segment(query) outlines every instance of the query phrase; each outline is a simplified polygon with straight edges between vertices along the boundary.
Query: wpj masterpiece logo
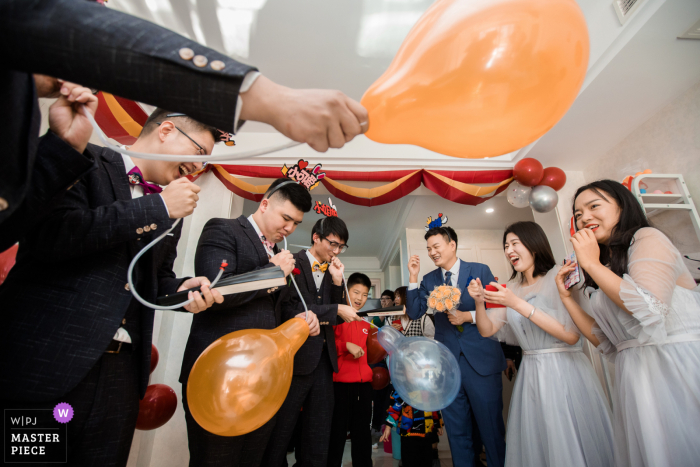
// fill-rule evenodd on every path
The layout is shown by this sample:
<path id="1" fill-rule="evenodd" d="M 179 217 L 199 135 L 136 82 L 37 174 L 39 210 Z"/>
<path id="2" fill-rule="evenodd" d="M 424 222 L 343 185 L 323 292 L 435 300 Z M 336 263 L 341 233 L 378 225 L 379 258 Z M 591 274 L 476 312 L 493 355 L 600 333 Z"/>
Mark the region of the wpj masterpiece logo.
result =
<path id="1" fill-rule="evenodd" d="M 44 462 L 67 463 L 67 424 L 73 417 L 73 409 L 69 404 L 60 403 L 53 409 L 4 409 L 4 463 L 29 463 Z"/>

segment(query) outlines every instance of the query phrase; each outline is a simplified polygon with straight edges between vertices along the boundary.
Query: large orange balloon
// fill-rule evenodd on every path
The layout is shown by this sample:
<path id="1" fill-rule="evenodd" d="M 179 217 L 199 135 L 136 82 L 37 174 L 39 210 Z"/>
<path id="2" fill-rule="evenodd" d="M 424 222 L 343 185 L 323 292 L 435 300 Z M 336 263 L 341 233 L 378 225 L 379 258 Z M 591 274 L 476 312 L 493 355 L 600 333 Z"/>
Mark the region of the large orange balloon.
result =
<path id="1" fill-rule="evenodd" d="M 294 318 L 273 330 L 250 329 L 230 333 L 214 341 L 199 357 L 192 368 L 187 385 L 187 399 L 190 411 L 197 423 L 209 432 L 222 436 L 239 436 L 253 431 L 271 419 L 281 406 L 287 395 L 292 380 L 294 355 L 309 335 L 309 327 L 303 319 Z"/>
<path id="2" fill-rule="evenodd" d="M 366 135 L 377 142 L 416 145 L 454 157 L 481 158 L 502 155 L 521 148 L 536 140 L 556 124 L 572 104 L 584 80 L 589 56 L 589 42 L 585 19 L 575 0 L 438 0 L 425 13 L 409 33 L 387 71 L 368 89 L 361 101 L 369 113 L 369 129 Z"/>

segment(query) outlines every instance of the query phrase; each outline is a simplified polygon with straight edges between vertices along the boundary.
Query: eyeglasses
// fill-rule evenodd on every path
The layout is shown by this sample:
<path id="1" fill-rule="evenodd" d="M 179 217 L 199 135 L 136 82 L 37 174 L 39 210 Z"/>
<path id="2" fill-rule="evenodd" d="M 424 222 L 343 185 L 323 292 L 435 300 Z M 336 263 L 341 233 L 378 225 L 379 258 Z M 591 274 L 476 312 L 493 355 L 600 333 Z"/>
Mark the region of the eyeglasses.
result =
<path id="1" fill-rule="evenodd" d="M 178 127 L 174 125 L 177 130 L 193 142 L 197 148 L 197 155 L 206 155 L 206 150 L 191 137 L 186 133 Z M 166 118 L 173 117 L 177 117 L 186 116 L 183 114 L 168 114 Z M 156 122 L 156 124 L 160 125 L 164 122 Z M 208 163 L 204 162 L 203 165 L 204 166 Z"/>
<path id="2" fill-rule="evenodd" d="M 344 244 L 341 244 L 337 242 L 329 240 L 327 237 L 324 237 L 323 240 L 326 240 L 330 245 L 332 251 L 334 251 L 339 248 L 339 253 L 343 253 L 348 250 L 348 245 Z"/>

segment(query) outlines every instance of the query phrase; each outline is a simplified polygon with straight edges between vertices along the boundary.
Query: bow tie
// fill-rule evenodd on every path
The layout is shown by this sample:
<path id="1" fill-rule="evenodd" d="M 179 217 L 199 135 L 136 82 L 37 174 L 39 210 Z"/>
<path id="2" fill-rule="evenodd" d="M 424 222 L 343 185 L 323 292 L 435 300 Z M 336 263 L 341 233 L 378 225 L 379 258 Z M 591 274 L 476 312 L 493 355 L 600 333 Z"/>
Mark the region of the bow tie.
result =
<path id="1" fill-rule="evenodd" d="M 318 262 L 314 261 L 313 265 L 312 266 L 312 271 L 315 272 L 320 271 L 325 273 L 328 267 L 328 263 L 319 264 Z"/>
<path id="2" fill-rule="evenodd" d="M 135 165 L 127 174 L 129 183 L 132 185 L 138 185 L 142 186 L 144 194 L 145 195 L 162 192 L 162 188 L 155 184 L 144 181 L 143 176 L 139 168 Z"/>

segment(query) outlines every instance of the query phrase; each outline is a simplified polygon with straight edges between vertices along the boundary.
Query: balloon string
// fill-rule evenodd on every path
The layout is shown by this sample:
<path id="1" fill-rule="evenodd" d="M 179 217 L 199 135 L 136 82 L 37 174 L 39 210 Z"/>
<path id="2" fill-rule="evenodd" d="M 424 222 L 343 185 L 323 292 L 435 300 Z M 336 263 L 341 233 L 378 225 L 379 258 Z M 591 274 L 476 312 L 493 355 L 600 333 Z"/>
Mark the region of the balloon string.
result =
<path id="1" fill-rule="evenodd" d="M 300 298 L 305 310 L 305 313 L 304 318 L 307 319 L 308 307 L 302 295 L 294 278 L 294 273 L 292 272 L 290 276 L 292 282 Z M 284 249 L 287 250 L 287 241 L 286 237 L 283 237 L 284 241 Z"/>
<path id="2" fill-rule="evenodd" d="M 303 143 L 292 141 L 276 146 L 242 152 L 232 153 L 224 153 L 216 155 L 181 155 L 159 154 L 145 153 L 134 151 L 120 147 L 109 142 L 107 137 L 99 126 L 90 112 L 89 112 L 83 104 L 81 107 L 83 114 L 87 117 L 102 143 L 107 147 L 113 151 L 133 157 L 144 159 L 183 162 L 210 162 L 229 161 L 252 158 L 272 153 L 297 146 Z"/>
<path id="3" fill-rule="evenodd" d="M 129 265 L 127 277 L 129 288 L 133 296 L 142 304 L 155 310 L 171 310 L 180 308 L 186 306 L 194 300 L 190 299 L 179 304 L 168 306 L 162 306 L 150 303 L 141 297 L 137 292 L 133 280 L 133 270 L 137 261 L 139 260 L 142 255 L 160 241 L 174 229 L 181 220 L 178 218 L 174 223 L 170 229 L 166 231 L 147 245 L 147 246 L 137 253 Z M 226 260 L 222 260 L 222 266 L 218 274 L 210 286 L 212 290 L 223 274 Z"/>

